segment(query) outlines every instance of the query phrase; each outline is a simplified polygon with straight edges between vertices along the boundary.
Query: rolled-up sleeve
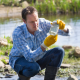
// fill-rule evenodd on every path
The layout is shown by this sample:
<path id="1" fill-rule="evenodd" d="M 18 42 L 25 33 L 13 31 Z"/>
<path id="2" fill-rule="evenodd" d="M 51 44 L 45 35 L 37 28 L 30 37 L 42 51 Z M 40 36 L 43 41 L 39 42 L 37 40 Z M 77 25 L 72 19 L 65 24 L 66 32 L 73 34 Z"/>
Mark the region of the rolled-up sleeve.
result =
<path id="1" fill-rule="evenodd" d="M 67 29 L 69 30 L 69 32 L 65 32 L 62 30 L 58 30 L 58 35 L 66 36 L 70 36 L 71 34 L 71 30 Z"/>
<path id="2" fill-rule="evenodd" d="M 68 36 L 70 36 L 72 32 L 72 27 L 70 25 L 66 25 L 65 28 L 66 29 L 68 29 L 68 32 L 64 32 L 64 31 L 59 29 L 58 32 L 59 35 Z"/>

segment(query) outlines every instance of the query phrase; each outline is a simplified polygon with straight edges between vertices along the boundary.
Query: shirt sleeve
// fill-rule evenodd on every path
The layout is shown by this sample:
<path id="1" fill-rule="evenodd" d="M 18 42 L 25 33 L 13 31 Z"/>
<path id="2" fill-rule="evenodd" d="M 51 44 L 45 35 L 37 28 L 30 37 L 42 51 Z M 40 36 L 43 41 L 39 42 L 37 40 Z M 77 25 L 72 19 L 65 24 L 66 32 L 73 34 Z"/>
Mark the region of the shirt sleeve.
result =
<path id="1" fill-rule="evenodd" d="M 48 33 L 50 29 L 51 25 L 51 21 L 47 20 L 44 18 L 39 18 L 39 24 L 42 29 L 45 30 L 46 33 Z"/>
<path id="2" fill-rule="evenodd" d="M 41 47 L 39 47 L 35 50 L 32 51 L 27 43 L 28 43 L 23 35 L 20 35 L 20 36 L 19 35 L 13 34 L 13 44 L 23 57 L 24 56 L 26 60 L 28 60 L 29 62 L 34 62 L 40 59 L 40 58 L 42 58 L 42 56 L 44 56 L 45 53 L 45 51 L 44 52 L 42 51 Z M 17 54 L 19 54 L 17 53 Z M 41 56 L 41 55 L 43 55 Z M 41 57 L 40 56 L 41 56 Z"/>

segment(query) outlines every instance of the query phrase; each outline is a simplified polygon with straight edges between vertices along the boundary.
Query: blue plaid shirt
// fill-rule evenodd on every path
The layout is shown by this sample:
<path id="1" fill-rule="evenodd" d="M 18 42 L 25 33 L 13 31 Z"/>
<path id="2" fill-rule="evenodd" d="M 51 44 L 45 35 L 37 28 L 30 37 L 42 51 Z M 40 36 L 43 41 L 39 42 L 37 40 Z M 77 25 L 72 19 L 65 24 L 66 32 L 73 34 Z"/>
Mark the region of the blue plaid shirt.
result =
<path id="1" fill-rule="evenodd" d="M 27 29 L 27 27 L 25 23 L 21 25 L 16 28 L 15 29 L 13 32 L 12 36 L 13 38 L 13 48 L 11 50 L 9 57 L 9 62 L 10 66 L 14 69 L 15 62 L 18 58 L 23 57 L 25 57 L 26 60 L 30 62 L 35 62 L 43 57 L 46 53 L 46 51 L 43 52 L 40 46 L 43 42 L 46 37 L 47 37 L 47 33 L 49 32 L 51 26 L 50 21 L 47 20 L 43 18 L 39 18 L 39 22 L 38 29 L 34 34 L 35 35 L 30 34 Z M 61 34 L 61 31 L 58 32 Z"/>

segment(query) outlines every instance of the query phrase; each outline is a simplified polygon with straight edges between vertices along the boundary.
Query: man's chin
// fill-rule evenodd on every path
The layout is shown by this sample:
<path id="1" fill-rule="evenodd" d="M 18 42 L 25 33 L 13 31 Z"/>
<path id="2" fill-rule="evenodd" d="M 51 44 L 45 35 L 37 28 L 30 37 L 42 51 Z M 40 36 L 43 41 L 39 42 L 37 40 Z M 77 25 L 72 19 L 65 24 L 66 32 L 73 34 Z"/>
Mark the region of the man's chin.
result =
<path id="1" fill-rule="evenodd" d="M 39 29 L 37 28 L 34 30 L 37 31 Z"/>

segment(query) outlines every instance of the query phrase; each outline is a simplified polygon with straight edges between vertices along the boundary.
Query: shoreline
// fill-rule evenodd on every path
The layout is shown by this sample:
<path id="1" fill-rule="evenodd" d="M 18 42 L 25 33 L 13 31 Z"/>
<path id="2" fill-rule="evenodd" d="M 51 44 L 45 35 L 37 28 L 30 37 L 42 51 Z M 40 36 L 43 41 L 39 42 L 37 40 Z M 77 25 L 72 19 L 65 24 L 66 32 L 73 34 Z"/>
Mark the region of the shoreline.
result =
<path id="1" fill-rule="evenodd" d="M 21 12 L 23 8 L 21 7 L 13 7 L 7 6 L 7 7 L 3 5 L 0 5 L 0 18 L 15 17 L 20 16 L 21 16 Z M 57 10 L 56 14 L 46 14 L 45 15 L 75 15 L 75 14 L 73 14 L 71 10 L 70 14 L 68 13 L 62 14 L 64 13 L 62 13 L 58 10 Z M 44 14 L 38 13 L 38 14 L 43 16 Z M 80 11 L 77 13 L 75 13 L 78 14 L 79 16 Z"/>
<path id="2" fill-rule="evenodd" d="M 21 16 L 21 12 L 23 8 L 21 7 L 10 7 L 0 6 L 0 18 L 7 17 L 12 17 Z"/>

